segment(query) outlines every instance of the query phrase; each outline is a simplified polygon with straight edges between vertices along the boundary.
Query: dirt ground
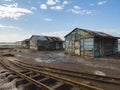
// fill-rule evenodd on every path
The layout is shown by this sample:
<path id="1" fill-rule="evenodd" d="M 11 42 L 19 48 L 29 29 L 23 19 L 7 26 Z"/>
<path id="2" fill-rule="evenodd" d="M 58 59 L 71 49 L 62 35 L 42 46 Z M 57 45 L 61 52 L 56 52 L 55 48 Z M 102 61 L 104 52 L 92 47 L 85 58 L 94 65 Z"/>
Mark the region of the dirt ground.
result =
<path id="1" fill-rule="evenodd" d="M 112 56 L 97 58 L 83 58 L 76 56 L 65 55 L 64 52 L 65 51 L 33 51 L 26 49 L 12 49 L 14 50 L 10 49 L 12 50 L 0 50 L 0 54 L 2 55 L 3 54 L 9 53 L 14 54 L 14 58 L 13 56 L 11 57 L 7 57 L 8 59 L 13 60 L 18 60 L 16 59 L 23 61 L 27 63 L 31 63 L 37 65 L 41 64 L 42 65 L 53 67 L 69 70 L 73 70 L 74 71 L 90 73 L 99 75 L 108 76 L 119 77 L 120 79 L 120 54 Z M 6 83 L 7 81 L 4 83 L 2 82 L 6 80 L 5 79 L 1 79 L 0 82 L 0 86 L 7 85 L 11 89 L 7 89 L 7 90 L 11 90 L 12 87 L 12 90 L 17 90 L 14 86 L 14 80 L 11 85 L 11 83 Z M 0 65 L 0 72 L 5 69 L 3 69 Z M 2 77 L 0 74 L 0 78 Z"/>
<path id="2" fill-rule="evenodd" d="M 34 63 L 36 64 L 40 64 L 48 66 L 60 68 L 67 69 L 75 71 L 85 72 L 94 74 L 105 75 L 109 76 L 120 77 L 119 74 L 120 76 L 120 54 L 112 56 L 105 57 L 99 58 L 83 58 L 76 56 L 65 55 L 64 52 L 65 51 L 32 51 L 27 49 L 23 49 L 21 50 L 15 50 L 10 53 L 15 53 L 15 58 L 22 60 L 24 60 L 24 62 Z"/>

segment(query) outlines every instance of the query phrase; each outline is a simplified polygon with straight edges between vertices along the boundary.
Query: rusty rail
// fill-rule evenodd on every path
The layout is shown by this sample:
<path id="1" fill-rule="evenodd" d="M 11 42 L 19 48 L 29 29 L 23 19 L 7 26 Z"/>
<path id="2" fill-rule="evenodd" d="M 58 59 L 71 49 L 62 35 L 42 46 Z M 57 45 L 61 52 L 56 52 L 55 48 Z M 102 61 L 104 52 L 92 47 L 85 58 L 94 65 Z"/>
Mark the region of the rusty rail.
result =
<path id="1" fill-rule="evenodd" d="M 15 70 L 10 67 L 7 66 L 9 65 L 7 65 L 1 60 L 0 59 L 1 62 L 0 63 L 7 69 L 15 73 L 22 78 L 34 84 L 39 87 L 41 87 L 41 86 L 46 89 L 49 90 L 55 90 L 43 84 L 42 83 L 35 80 L 30 77 L 27 76 L 23 74 L 18 71 Z"/>
<path id="2" fill-rule="evenodd" d="M 24 64 L 27 66 L 27 67 L 35 69 L 44 71 L 58 74 L 65 75 L 69 76 L 74 77 L 82 78 L 92 80 L 99 82 L 110 83 L 111 84 L 120 85 L 120 78 L 118 78 L 107 76 L 103 76 L 91 74 L 80 72 L 78 72 L 67 70 L 56 68 L 51 67 L 47 66 L 41 66 L 43 65 L 35 66 L 36 65 L 26 63 L 16 60 L 16 63 L 21 64 L 19 63 Z M 42 68 L 39 68 L 40 67 Z"/>
<path id="3" fill-rule="evenodd" d="M 36 69 L 31 68 L 33 67 L 28 67 L 28 65 L 24 65 L 20 63 L 14 62 L 9 60 L 11 63 L 21 68 L 34 72 L 42 74 L 51 78 L 53 78 L 59 81 L 61 81 L 65 83 L 69 84 L 73 86 L 75 86 L 89 90 L 104 90 L 95 86 L 88 85 L 80 82 L 74 81 L 70 79 L 61 77 L 53 74 L 51 74 L 47 72 L 40 71 Z M 53 89 L 47 86 L 42 84 L 43 83 L 39 83 L 39 82 L 32 79 L 28 78 L 24 75 L 21 74 L 21 73 L 14 70 L 10 68 L 5 67 L 8 69 L 15 72 L 16 73 L 20 76 L 25 79 L 27 78 L 28 81 L 33 82 L 34 82 L 34 84 L 39 86 L 39 85 L 44 87 L 48 89 L 49 90 L 53 90 Z M 4 58 L 3 58 L 1 59 L 8 60 Z"/>

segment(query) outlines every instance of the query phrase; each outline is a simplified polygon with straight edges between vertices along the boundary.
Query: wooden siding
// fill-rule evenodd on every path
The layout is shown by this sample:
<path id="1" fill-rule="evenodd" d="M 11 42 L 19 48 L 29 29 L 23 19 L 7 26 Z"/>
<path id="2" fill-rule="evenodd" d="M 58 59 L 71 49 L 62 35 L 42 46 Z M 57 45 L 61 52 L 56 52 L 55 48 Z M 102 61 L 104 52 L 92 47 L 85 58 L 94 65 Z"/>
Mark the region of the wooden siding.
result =
<path id="1" fill-rule="evenodd" d="M 93 55 L 94 51 L 93 53 L 94 43 L 94 39 L 92 38 L 85 38 L 84 41 L 84 50 L 85 56 L 91 57 L 95 56 Z"/>
<path id="2" fill-rule="evenodd" d="M 68 54 L 80 56 L 84 57 L 85 56 L 93 57 L 93 37 L 92 39 L 93 36 L 92 35 L 88 33 L 83 31 L 75 30 L 75 31 L 71 33 L 71 34 L 66 37 L 65 44 L 65 53 Z"/>
<path id="3" fill-rule="evenodd" d="M 22 43 L 22 48 L 30 48 L 30 44 L 29 39 L 25 39 L 27 40 L 23 40 Z"/>
<path id="4" fill-rule="evenodd" d="M 38 50 L 53 50 L 54 48 L 53 44 L 51 42 L 45 41 L 40 41 L 39 39 L 38 44 Z"/>
<path id="5" fill-rule="evenodd" d="M 79 56 L 84 57 L 98 57 L 103 56 L 110 55 L 114 54 L 118 52 L 118 39 L 107 34 L 105 34 L 101 32 L 97 32 L 84 30 L 79 29 L 75 29 L 67 35 L 65 37 L 65 53 L 67 54 Z"/>
<path id="6" fill-rule="evenodd" d="M 74 46 L 76 35 L 75 37 L 76 33 L 75 35 L 76 32 L 71 33 L 66 39 L 65 42 L 65 53 L 68 54 L 75 55 L 75 51 L 74 48 L 75 44 Z"/>
<path id="7" fill-rule="evenodd" d="M 54 39 L 49 38 L 49 40 L 45 38 L 47 37 L 44 36 L 32 36 L 30 40 L 30 49 L 39 50 L 62 50 L 63 48 L 63 41 L 56 41 L 58 40 L 54 41 L 52 40 Z M 51 40 L 50 41 L 50 39 L 51 39 Z"/>
<path id="8" fill-rule="evenodd" d="M 35 37 L 32 37 L 30 41 L 30 49 L 38 50 L 36 38 L 35 40 Z"/>
<path id="9" fill-rule="evenodd" d="M 69 54 L 74 55 L 74 41 L 72 40 L 68 41 L 65 41 L 65 53 Z"/>
<path id="10" fill-rule="evenodd" d="M 38 43 L 38 50 L 58 50 L 63 49 L 62 44 L 62 42 L 58 42 L 46 41 L 42 41 L 40 40 L 36 43 Z"/>

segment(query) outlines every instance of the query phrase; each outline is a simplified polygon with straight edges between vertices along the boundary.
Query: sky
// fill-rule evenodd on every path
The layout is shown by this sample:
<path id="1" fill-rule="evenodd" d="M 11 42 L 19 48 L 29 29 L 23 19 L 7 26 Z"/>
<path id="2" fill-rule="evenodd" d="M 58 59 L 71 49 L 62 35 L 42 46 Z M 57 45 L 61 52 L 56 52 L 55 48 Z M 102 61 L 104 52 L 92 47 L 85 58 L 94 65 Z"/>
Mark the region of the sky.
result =
<path id="1" fill-rule="evenodd" d="M 0 42 L 12 42 L 24 40 L 24 39 L 29 38 L 33 35 L 44 35 L 62 37 L 60 38 L 64 39 L 64 36 L 70 32 L 75 28 L 80 28 L 97 31 L 104 32 L 112 35 L 118 37 L 120 37 L 120 0 L 0 0 Z"/>

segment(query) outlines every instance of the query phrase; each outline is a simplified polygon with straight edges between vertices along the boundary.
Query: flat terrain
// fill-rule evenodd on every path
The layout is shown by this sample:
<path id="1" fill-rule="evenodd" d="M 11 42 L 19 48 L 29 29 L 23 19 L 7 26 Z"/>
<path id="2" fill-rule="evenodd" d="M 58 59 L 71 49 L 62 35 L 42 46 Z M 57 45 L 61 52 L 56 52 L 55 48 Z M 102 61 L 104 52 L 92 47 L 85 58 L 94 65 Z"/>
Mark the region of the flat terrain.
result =
<path id="1" fill-rule="evenodd" d="M 105 57 L 99 58 L 94 58 L 96 59 L 90 58 L 81 58 L 81 57 L 65 55 L 64 52 L 65 51 L 34 51 L 28 50 L 22 49 L 24 50 L 16 50 L 15 52 L 11 52 L 15 54 L 15 57 L 14 58 L 22 60 L 25 62 L 29 63 L 42 64 L 48 66 L 48 65 L 52 67 L 56 67 L 66 69 L 70 69 L 70 70 L 86 72 L 91 73 L 97 74 L 96 72 L 101 72 L 99 73 L 98 74 L 102 74 L 110 76 L 120 77 L 119 74 L 120 76 L 120 54 L 112 56 Z"/>
<path id="2" fill-rule="evenodd" d="M 114 55 L 115 56 L 110 56 L 98 58 L 83 58 L 76 56 L 65 55 L 64 52 L 65 51 L 34 51 L 26 49 L 10 49 L 5 50 L 0 50 L 0 54 L 2 55 L 11 53 L 11 54 L 15 55 L 13 56 L 7 57 L 7 59 L 12 60 L 20 60 L 24 62 L 37 65 L 41 65 L 53 67 L 69 70 L 71 70 L 79 72 L 91 73 L 93 74 L 107 76 L 111 76 L 120 78 L 120 54 Z M 2 71 L 3 69 L 0 65 L 0 70 Z M 8 89 L 6 90 L 10 90 L 12 89 Z M 120 89 L 115 89 L 117 90 L 119 90 Z M 2 84 L 0 84 L 0 85 L 4 85 Z M 3 81 L 2 78 L 1 80 Z M 114 90 L 114 89 L 110 89 L 113 90 Z M 3 83 L 2 81 L 1 83 Z M 16 88 L 15 90 L 17 90 Z"/>

